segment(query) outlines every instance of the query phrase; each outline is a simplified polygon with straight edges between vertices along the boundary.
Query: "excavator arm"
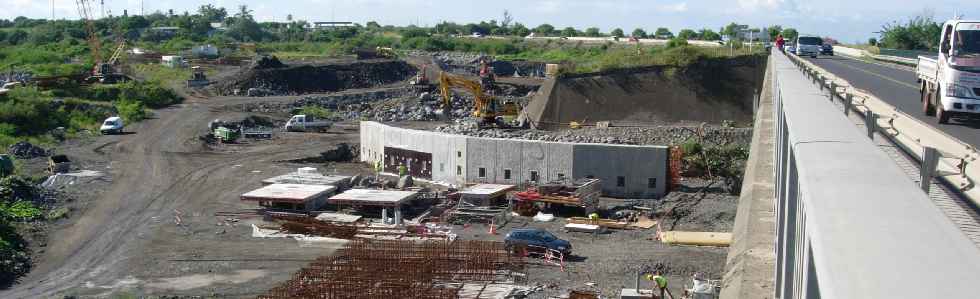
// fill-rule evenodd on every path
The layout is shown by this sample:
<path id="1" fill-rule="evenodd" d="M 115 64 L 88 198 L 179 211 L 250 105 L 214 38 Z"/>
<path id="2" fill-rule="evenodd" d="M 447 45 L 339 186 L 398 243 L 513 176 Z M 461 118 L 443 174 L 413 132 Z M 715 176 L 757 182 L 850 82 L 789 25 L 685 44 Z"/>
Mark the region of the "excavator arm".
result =
<path id="1" fill-rule="evenodd" d="M 481 86 L 479 82 L 473 81 L 462 77 L 441 72 L 439 80 L 440 84 L 440 90 L 444 101 L 443 103 L 444 109 L 451 109 L 451 104 L 452 97 L 451 90 L 455 87 L 464 88 L 475 96 L 473 116 L 478 118 L 489 119 L 496 117 L 495 112 L 489 108 L 493 99 L 491 96 L 484 94 Z"/>

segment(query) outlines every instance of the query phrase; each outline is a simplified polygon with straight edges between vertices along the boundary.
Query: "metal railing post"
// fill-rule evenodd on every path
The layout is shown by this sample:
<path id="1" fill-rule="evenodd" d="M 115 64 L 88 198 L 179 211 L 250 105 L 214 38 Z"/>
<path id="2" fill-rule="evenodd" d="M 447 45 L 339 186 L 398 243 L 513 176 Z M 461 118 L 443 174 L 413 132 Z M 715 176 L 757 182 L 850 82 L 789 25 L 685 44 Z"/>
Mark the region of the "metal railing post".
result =
<path id="1" fill-rule="evenodd" d="M 845 97 L 844 108 L 844 112 L 845 116 L 849 116 L 850 111 L 853 104 L 853 94 L 847 93 Z"/>
<path id="2" fill-rule="evenodd" d="M 830 86 L 829 100 L 833 103 L 834 99 L 836 91 L 837 86 L 835 81 L 831 81 Z"/>
<path id="3" fill-rule="evenodd" d="M 923 149 L 922 160 L 920 170 L 920 187 L 924 192 L 929 193 L 932 180 L 935 175 L 939 160 L 939 153 L 937 149 L 932 147 L 924 146 Z"/>
<path id="4" fill-rule="evenodd" d="M 867 132 L 868 137 L 873 140 L 874 138 L 874 134 L 877 128 L 877 118 L 878 118 L 877 114 L 871 111 L 867 111 L 865 117 Z"/>

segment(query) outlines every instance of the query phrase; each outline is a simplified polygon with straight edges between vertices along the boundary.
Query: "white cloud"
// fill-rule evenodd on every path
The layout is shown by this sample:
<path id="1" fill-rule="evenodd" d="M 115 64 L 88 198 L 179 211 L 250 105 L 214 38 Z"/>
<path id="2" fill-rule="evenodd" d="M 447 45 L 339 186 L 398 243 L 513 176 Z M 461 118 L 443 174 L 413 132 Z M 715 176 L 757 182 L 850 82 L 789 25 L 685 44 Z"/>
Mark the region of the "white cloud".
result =
<path id="1" fill-rule="evenodd" d="M 786 0 L 738 0 L 739 7 L 745 10 L 749 11 L 766 10 L 771 10 L 779 8 Z"/>
<path id="2" fill-rule="evenodd" d="M 666 12 L 686 12 L 688 9 L 687 2 L 680 2 L 680 3 L 664 5 L 660 6 L 660 10 Z"/>

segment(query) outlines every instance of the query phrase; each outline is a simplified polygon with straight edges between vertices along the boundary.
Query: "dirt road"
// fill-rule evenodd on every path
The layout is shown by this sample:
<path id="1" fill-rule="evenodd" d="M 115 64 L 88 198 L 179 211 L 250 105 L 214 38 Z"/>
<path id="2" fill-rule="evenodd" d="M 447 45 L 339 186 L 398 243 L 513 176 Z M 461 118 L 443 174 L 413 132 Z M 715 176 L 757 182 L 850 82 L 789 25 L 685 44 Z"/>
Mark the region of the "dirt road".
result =
<path id="1" fill-rule="evenodd" d="M 75 222 L 53 232 L 43 255 L 37 259 L 34 270 L 12 289 L 0 291 L 1 298 L 46 298 L 69 294 L 102 296 L 121 293 L 209 295 L 216 290 L 215 284 L 242 284 L 268 275 L 287 275 L 299 267 L 302 261 L 327 253 L 332 249 L 305 249 L 283 240 L 253 241 L 248 239 L 249 225 L 238 225 L 215 232 L 214 212 L 245 209 L 252 207 L 237 200 L 242 191 L 258 187 L 261 179 L 286 172 L 296 165 L 284 165 L 273 161 L 313 156 L 330 144 L 342 141 L 355 142 L 356 136 L 299 134 L 274 143 L 222 151 L 207 150 L 198 139 L 210 119 L 237 115 L 214 107 L 252 100 L 248 99 L 190 99 L 184 104 L 156 111 L 156 117 L 127 128 L 133 135 L 103 136 L 90 145 L 80 148 L 68 149 L 70 155 L 107 155 L 113 182 L 92 205 L 73 218 Z M 267 287 L 261 283 L 253 284 L 253 290 L 231 292 L 225 294 L 246 296 L 259 293 Z M 285 258 L 299 261 L 270 263 L 262 261 Z M 187 263 L 189 259 L 209 260 L 211 262 Z M 181 218 L 181 225 L 175 224 L 176 218 Z"/>

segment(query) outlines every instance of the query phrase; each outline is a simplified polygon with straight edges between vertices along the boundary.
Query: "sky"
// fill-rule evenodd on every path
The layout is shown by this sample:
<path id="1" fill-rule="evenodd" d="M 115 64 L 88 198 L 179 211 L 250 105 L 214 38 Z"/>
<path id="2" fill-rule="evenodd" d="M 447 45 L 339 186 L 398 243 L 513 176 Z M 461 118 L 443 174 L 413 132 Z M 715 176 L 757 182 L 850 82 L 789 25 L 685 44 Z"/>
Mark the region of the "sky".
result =
<path id="1" fill-rule="evenodd" d="M 94 2 L 93 10 L 100 16 L 99 1 L 104 1 L 105 7 L 115 15 L 121 15 L 124 9 L 130 14 L 148 13 L 173 9 L 175 13 L 194 12 L 200 5 L 209 4 L 225 8 L 233 13 L 239 5 L 247 5 L 259 21 L 285 21 L 289 14 L 296 20 L 319 21 L 351 21 L 363 24 L 373 20 L 385 25 L 432 25 L 442 21 L 464 23 L 495 19 L 500 20 L 504 10 L 508 10 L 516 21 L 532 27 L 545 23 L 561 28 L 572 26 L 582 30 L 588 27 L 597 27 L 606 33 L 615 28 L 621 28 L 628 33 L 637 27 L 651 32 L 660 27 L 667 27 L 675 33 L 684 28 L 717 30 L 724 25 L 733 22 L 758 27 L 774 25 L 797 28 L 801 33 L 832 37 L 844 42 L 864 42 L 870 37 L 876 37 L 883 24 L 898 21 L 903 22 L 914 16 L 924 14 L 933 15 L 938 22 L 961 14 L 967 19 L 980 19 L 980 6 L 977 1 L 945 0 L 822 0 L 811 1 L 789 0 L 551 0 L 461 0 L 447 1 L 425 0 L 281 0 L 275 1 L 243 0 L 216 0 L 212 1 L 192 0 L 89 0 Z M 55 18 L 78 19 L 75 0 L 0 0 L 0 19 L 12 19 L 21 15 L 33 18 L 51 18 L 53 12 Z"/>

